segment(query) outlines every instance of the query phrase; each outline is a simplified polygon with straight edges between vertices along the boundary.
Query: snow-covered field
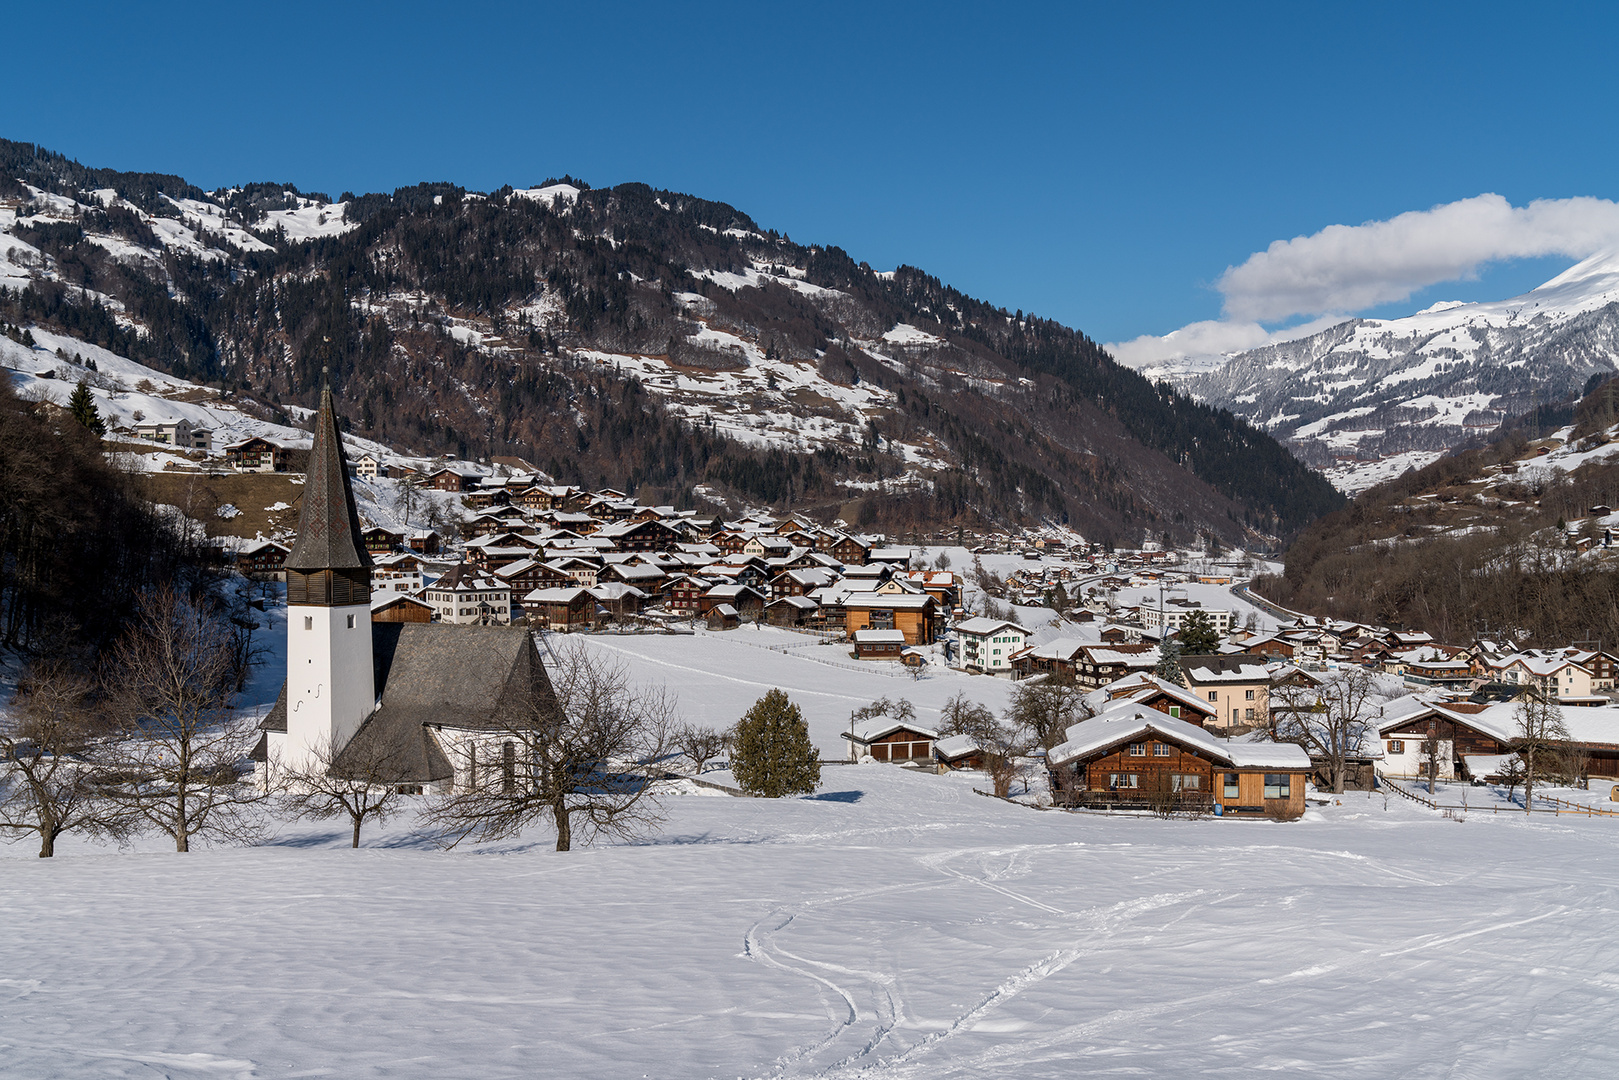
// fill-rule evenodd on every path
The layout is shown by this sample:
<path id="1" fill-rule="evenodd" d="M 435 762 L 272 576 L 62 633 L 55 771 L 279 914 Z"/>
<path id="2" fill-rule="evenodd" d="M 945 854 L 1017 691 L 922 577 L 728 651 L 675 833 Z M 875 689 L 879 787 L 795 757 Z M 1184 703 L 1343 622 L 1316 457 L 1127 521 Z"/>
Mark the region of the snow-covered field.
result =
<path id="1" fill-rule="evenodd" d="M 1179 821 L 1043 812 L 974 795 L 983 779 L 848 765 L 827 767 L 816 796 L 778 801 L 670 795 L 664 824 L 644 842 L 555 854 L 545 833 L 494 846 L 441 852 L 400 819 L 350 851 L 342 824 L 285 823 L 267 846 L 173 854 L 151 839 L 124 853 L 72 840 L 53 861 L 33 859 L 27 844 L 0 845 L 0 1077 L 523 1077 L 1012 1076 L 1589 1077 L 1619 1067 L 1614 1000 L 1619 987 L 1619 896 L 1610 868 L 1619 851 L 1619 820 L 1470 812 L 1460 823 L 1400 799 L 1356 794 L 1311 810 L 1301 822 Z M 688 717 L 725 723 L 771 686 L 782 685 L 804 706 L 822 751 L 834 751 L 847 710 L 884 691 L 910 696 L 923 716 L 958 688 L 999 709 L 1008 683 L 946 674 L 918 682 L 835 668 L 745 644 L 743 631 L 712 638 L 591 638 L 591 646 L 620 656 L 638 679 L 667 678 Z"/>
<path id="2" fill-rule="evenodd" d="M 1364 1077 L 1599 1077 L 1619 1065 L 1619 1034 L 1614 1028 L 1616 888 L 1607 869 L 1619 843 L 1619 821 L 1475 816 L 1459 824 L 1400 801 L 1354 794 L 1293 824 L 1125 819 L 1038 812 L 973 795 L 971 778 L 918 775 L 876 765 L 829 768 L 817 797 L 779 801 L 672 797 L 664 830 L 645 844 L 554 854 L 545 837 L 486 850 L 439 852 L 397 827 L 350 852 L 341 828 L 295 827 L 267 847 L 193 853 L 93 853 L 73 847 L 55 860 L 5 859 L 0 886 L 9 934 L 0 950 L 0 1076 L 125 1076 L 566 1077 L 1253 1075 Z"/>

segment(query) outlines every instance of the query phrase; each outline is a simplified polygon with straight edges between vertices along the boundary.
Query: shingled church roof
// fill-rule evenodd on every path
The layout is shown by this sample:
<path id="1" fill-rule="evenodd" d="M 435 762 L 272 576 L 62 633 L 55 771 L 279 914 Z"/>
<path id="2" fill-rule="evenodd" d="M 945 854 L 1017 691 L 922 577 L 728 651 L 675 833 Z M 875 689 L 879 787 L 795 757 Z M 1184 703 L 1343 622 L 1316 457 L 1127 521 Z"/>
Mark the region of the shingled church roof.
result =
<path id="1" fill-rule="evenodd" d="M 330 387 L 329 382 L 323 386 L 314 428 L 314 439 L 306 474 L 296 542 L 284 562 L 285 568 L 300 571 L 328 569 L 359 569 L 372 567 L 372 561 L 361 541 L 361 528 L 349 479 L 345 455 L 337 425 Z"/>
<path id="2" fill-rule="evenodd" d="M 334 762 L 334 772 L 349 771 L 375 777 L 378 782 L 421 784 L 450 778 L 452 767 L 433 732 L 435 728 L 495 732 L 517 728 L 540 710 L 559 708 L 556 695 L 529 633 L 524 627 L 373 623 L 373 663 L 380 704 Z M 285 688 L 260 726 L 265 732 L 286 730 Z M 350 758 L 358 752 L 372 758 L 368 768 Z M 385 775 L 375 775 L 377 761 L 385 761 Z"/>

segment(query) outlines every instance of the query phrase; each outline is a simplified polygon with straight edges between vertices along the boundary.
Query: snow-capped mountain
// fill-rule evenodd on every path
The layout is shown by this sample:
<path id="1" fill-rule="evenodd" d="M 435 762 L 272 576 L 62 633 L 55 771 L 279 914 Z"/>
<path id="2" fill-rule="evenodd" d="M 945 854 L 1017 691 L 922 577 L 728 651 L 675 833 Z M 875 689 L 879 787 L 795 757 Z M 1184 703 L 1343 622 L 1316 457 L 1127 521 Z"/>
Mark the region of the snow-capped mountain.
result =
<path id="1" fill-rule="evenodd" d="M 1226 408 L 1273 433 L 1306 461 L 1324 468 L 1340 489 L 1353 493 L 1409 466 L 1426 463 L 1469 437 L 1492 430 L 1508 417 L 1579 394 L 1592 374 L 1613 372 L 1619 365 L 1619 252 L 1590 257 L 1527 294 L 1494 303 L 1439 303 L 1408 317 L 1392 320 L 1356 319 L 1301 338 L 1233 355 L 1213 372 L 1184 374 L 1175 382 L 1201 399 Z"/>

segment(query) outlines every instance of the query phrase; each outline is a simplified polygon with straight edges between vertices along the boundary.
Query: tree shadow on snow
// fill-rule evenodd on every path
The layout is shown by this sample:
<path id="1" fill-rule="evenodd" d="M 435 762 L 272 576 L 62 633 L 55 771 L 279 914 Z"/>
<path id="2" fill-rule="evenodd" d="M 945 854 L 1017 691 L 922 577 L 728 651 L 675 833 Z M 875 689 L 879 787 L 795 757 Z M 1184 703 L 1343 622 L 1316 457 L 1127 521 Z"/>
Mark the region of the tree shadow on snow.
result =
<path id="1" fill-rule="evenodd" d="M 348 831 L 331 831 L 333 832 L 307 833 L 288 836 L 280 835 L 265 841 L 263 847 L 310 848 L 331 846 L 340 842 L 345 846 L 349 845 L 350 837 Z"/>
<path id="2" fill-rule="evenodd" d="M 856 790 L 827 792 L 804 796 L 803 801 L 819 801 L 850 804 L 860 801 L 863 797 L 863 792 Z"/>

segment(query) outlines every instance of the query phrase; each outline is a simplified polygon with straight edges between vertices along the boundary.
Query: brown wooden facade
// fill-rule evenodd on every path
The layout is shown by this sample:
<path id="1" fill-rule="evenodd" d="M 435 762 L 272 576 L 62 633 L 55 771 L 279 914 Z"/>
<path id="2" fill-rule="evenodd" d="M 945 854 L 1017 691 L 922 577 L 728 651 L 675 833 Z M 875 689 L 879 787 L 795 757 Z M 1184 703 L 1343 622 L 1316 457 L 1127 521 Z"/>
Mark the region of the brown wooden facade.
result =
<path id="1" fill-rule="evenodd" d="M 1235 766 L 1212 759 L 1200 748 L 1184 745 L 1156 731 L 1149 730 L 1081 759 L 1052 769 L 1052 789 L 1059 804 L 1097 808 L 1146 809 L 1166 806 L 1179 810 L 1213 812 L 1217 806 L 1222 815 L 1260 816 L 1289 820 L 1302 816 L 1308 769 L 1298 768 L 1278 770 L 1273 767 Z"/>

